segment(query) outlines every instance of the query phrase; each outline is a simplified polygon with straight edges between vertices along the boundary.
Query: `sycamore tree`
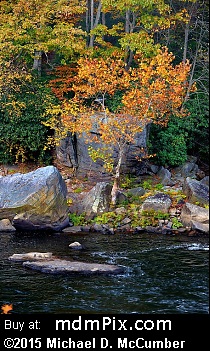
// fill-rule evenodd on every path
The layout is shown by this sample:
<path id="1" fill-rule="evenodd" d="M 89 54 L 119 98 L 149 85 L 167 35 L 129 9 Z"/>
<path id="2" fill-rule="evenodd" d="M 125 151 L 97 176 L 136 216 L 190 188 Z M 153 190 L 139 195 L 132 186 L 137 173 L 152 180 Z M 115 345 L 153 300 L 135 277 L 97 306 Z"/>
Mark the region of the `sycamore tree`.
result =
<path id="1" fill-rule="evenodd" d="M 147 124 L 152 122 L 166 126 L 171 113 L 180 118 L 186 114 L 182 107 L 188 87 L 187 80 L 190 69 L 190 65 L 188 61 L 173 66 L 174 57 L 166 48 L 162 50 L 158 50 L 156 57 L 146 59 L 140 56 L 136 58 L 136 68 L 126 70 L 125 66 L 124 59 L 117 55 L 107 58 L 81 58 L 71 81 L 70 88 L 74 93 L 74 97 L 70 99 L 64 99 L 62 108 L 59 111 L 61 118 L 62 125 L 67 129 L 73 133 L 86 133 L 88 140 L 93 140 L 104 145 L 104 147 L 94 151 L 91 149 L 93 158 L 101 157 L 103 151 L 107 152 L 114 148 L 117 150 L 117 160 L 116 165 L 112 164 L 114 177 L 114 183 L 112 191 L 112 203 L 116 205 L 116 198 L 120 183 L 121 168 L 122 162 L 127 150 L 127 146 L 134 141 L 137 132 L 141 132 L 143 127 Z M 118 106 L 114 112 L 108 109 L 108 100 L 116 98 L 116 93 L 121 96 Z M 96 111 L 100 112 L 97 122 L 97 131 L 93 125 L 96 122 L 92 115 Z M 106 167 L 108 162 L 106 157 L 104 157 Z"/>

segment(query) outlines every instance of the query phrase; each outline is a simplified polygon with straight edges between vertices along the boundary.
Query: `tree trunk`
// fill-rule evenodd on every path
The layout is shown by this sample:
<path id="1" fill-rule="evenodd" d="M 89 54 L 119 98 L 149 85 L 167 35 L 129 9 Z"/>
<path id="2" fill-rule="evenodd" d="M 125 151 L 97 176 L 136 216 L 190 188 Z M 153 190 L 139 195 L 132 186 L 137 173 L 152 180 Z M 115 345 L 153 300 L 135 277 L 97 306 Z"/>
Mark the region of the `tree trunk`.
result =
<path id="1" fill-rule="evenodd" d="M 39 51 L 35 50 L 34 55 L 34 60 L 32 70 L 36 70 L 39 76 L 41 76 L 42 62 L 42 51 Z"/>
<path id="2" fill-rule="evenodd" d="M 104 25 L 105 27 L 106 23 L 106 15 L 103 11 L 102 14 L 102 25 Z M 102 39 L 105 40 L 105 36 L 103 35 Z"/>
<path id="3" fill-rule="evenodd" d="M 119 189 L 120 183 L 120 171 L 122 162 L 123 154 L 123 150 L 121 149 L 120 148 L 119 153 L 118 163 L 117 165 L 115 175 L 114 182 L 111 193 L 111 203 L 114 205 L 116 205 L 117 201 L 117 194 Z"/>
<path id="4" fill-rule="evenodd" d="M 190 27 L 190 23 L 189 21 L 186 25 L 185 30 L 185 36 L 184 45 L 183 58 L 183 62 L 185 63 L 187 59 L 188 45 L 189 33 Z"/>
<path id="5" fill-rule="evenodd" d="M 129 10 L 126 11 L 125 24 L 125 33 L 128 34 L 133 33 L 135 27 L 136 21 L 136 14 L 133 12 Z M 134 52 L 130 49 L 129 45 L 126 49 L 125 62 L 126 66 L 126 70 L 130 70 L 129 69 L 131 66 L 133 60 Z"/>
<path id="6" fill-rule="evenodd" d="M 94 0 L 91 0 L 91 4 L 90 11 L 91 14 L 90 19 L 90 28 L 91 30 L 95 28 L 99 24 L 101 15 L 102 5 L 101 1 L 99 1 L 98 7 L 95 19 L 94 21 Z M 95 35 L 91 35 L 90 38 L 89 47 L 93 47 L 94 45 Z"/>

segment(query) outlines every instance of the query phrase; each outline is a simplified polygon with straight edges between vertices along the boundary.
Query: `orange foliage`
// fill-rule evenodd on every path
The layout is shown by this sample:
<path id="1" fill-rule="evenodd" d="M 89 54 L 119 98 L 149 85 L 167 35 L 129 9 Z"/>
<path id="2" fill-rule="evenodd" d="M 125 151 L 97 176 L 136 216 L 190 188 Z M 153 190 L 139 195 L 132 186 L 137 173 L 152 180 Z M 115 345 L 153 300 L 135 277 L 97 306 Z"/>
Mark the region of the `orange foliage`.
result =
<path id="1" fill-rule="evenodd" d="M 75 76 L 76 76 L 78 71 L 76 67 L 71 67 L 67 65 L 63 65 L 65 66 L 60 66 L 56 68 L 55 72 L 56 78 L 51 80 L 49 85 L 56 96 L 59 100 L 64 100 L 65 98 L 66 100 L 65 95 L 73 91 L 72 88 L 73 84 L 75 80 Z"/>
<path id="2" fill-rule="evenodd" d="M 138 68 L 132 72 L 132 78 L 135 83 L 133 88 L 123 97 L 123 101 L 125 109 L 129 109 L 130 113 L 134 115 L 138 115 L 140 120 L 146 119 L 162 125 L 167 125 L 168 119 L 171 114 L 174 114 L 179 117 L 184 116 L 184 111 L 182 107 L 183 102 L 186 95 L 187 87 L 187 80 L 190 69 L 190 65 L 189 62 L 181 63 L 175 66 L 172 64 L 174 57 L 166 48 L 163 51 L 159 50 L 159 53 L 152 60 L 140 63 Z"/>
<path id="3" fill-rule="evenodd" d="M 182 105 L 186 95 L 187 87 L 187 80 L 190 69 L 189 62 L 181 63 L 175 66 L 173 64 L 174 57 L 166 48 L 159 51 L 157 55 L 150 59 L 139 59 L 138 67 L 126 71 L 124 62 L 118 55 L 107 58 L 82 58 L 78 61 L 78 65 L 77 69 L 59 68 L 59 73 L 60 77 L 55 82 L 60 84 L 58 88 L 53 88 L 57 96 L 64 100 L 64 93 L 70 90 L 74 92 L 74 96 L 71 100 L 66 99 L 63 104 L 61 119 L 64 126 L 73 133 L 86 133 L 89 142 L 91 138 L 96 142 L 102 142 L 109 147 L 115 146 L 118 150 L 118 163 L 116 167 L 116 173 L 115 177 L 119 178 L 121 163 L 127 149 L 127 145 L 133 142 L 137 132 L 141 132 L 143 127 L 150 122 L 154 122 L 163 125 L 167 125 L 170 114 L 174 114 L 180 117 L 184 116 L 184 111 Z M 106 98 L 112 97 L 117 90 L 123 94 L 121 106 L 116 113 L 111 113 L 106 106 Z M 101 112 L 94 117 L 95 111 Z"/>
<path id="4" fill-rule="evenodd" d="M 0 314 L 10 314 L 10 311 L 14 310 L 13 309 L 13 305 L 11 304 L 5 304 L 1 306 L 2 313 Z"/>

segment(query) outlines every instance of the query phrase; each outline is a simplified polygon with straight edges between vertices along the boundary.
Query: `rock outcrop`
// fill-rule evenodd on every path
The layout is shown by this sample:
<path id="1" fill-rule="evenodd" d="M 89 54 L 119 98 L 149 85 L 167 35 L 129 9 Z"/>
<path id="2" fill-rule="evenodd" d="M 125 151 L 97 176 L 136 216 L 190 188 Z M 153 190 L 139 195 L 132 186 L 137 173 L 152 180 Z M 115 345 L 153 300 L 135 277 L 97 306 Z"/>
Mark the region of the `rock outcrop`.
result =
<path id="1" fill-rule="evenodd" d="M 93 171 L 99 173 L 104 171 L 103 167 L 103 163 L 100 159 L 95 162 L 94 163 L 89 154 L 88 150 L 89 146 L 99 148 L 104 146 L 104 144 L 95 143 L 90 141 L 90 137 L 89 139 L 84 132 L 83 134 L 73 136 L 70 134 L 62 140 L 56 150 L 57 158 L 60 163 L 71 168 L 76 168 L 79 174 L 85 174 L 86 172 Z M 141 133 L 136 134 L 134 142 L 128 145 L 125 158 L 124 157 L 123 162 L 121 168 L 125 174 L 126 173 L 143 174 L 145 170 L 143 163 L 137 162 L 136 155 L 141 156 L 140 153 L 141 148 L 146 148 L 147 144 L 147 126 L 145 126 Z M 92 116 L 93 124 L 93 128 L 92 132 L 97 134 L 97 130 L 98 120 L 105 118 L 103 114 L 98 113 Z M 113 145 L 113 154 L 114 162 L 116 163 L 117 152 Z"/>
<path id="2" fill-rule="evenodd" d="M 67 190 L 65 183 L 57 169 L 53 166 L 46 166 L 25 174 L 18 173 L 0 178 L 0 219 L 8 218 L 16 229 L 27 230 L 50 230 L 59 231 L 66 227 L 69 223 L 68 214 L 68 209 L 66 201 Z"/>

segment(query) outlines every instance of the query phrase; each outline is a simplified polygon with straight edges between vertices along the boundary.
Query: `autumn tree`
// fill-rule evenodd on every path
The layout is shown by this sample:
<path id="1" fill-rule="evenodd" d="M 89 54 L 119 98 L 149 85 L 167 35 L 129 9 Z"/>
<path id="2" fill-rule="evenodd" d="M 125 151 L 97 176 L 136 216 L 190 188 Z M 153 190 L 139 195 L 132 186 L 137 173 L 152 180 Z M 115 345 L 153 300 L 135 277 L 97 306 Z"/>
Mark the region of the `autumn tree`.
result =
<path id="1" fill-rule="evenodd" d="M 147 56 L 150 56 L 157 53 L 157 49 L 159 48 L 159 43 L 156 39 L 158 34 L 168 30 L 173 29 L 176 24 L 180 22 L 188 24 L 189 18 L 188 10 L 183 7 L 176 10 L 175 12 L 171 2 L 160 0 L 152 0 L 148 1 L 140 0 L 118 0 L 114 1 L 110 0 L 103 0 L 99 1 L 91 1 L 94 3 L 99 3 L 101 16 L 98 16 L 98 21 L 95 23 L 91 32 L 95 42 L 101 46 L 106 48 L 106 44 L 111 42 L 113 37 L 118 41 L 114 44 L 124 50 L 125 56 L 125 61 L 127 69 L 131 66 L 135 52 L 140 52 Z M 182 3 L 194 2 L 196 0 L 183 0 Z M 103 42 L 102 38 L 106 38 L 107 39 Z M 109 20 L 105 20 L 106 16 L 107 16 Z"/>
<path id="2" fill-rule="evenodd" d="M 78 61 L 78 70 L 71 88 L 75 94 L 73 98 L 64 102 L 62 113 L 62 122 L 68 130 L 74 133 L 80 133 L 85 131 L 89 139 L 92 138 L 95 142 L 102 143 L 109 149 L 115 147 L 117 151 L 117 161 L 114 172 L 114 183 L 112 193 L 112 203 L 116 205 L 116 198 L 120 183 L 121 165 L 127 149 L 128 145 L 134 141 L 137 132 L 141 132 L 143 127 L 147 124 L 153 122 L 158 124 L 167 125 L 168 119 L 172 113 L 181 118 L 185 113 L 182 106 L 186 94 L 187 86 L 187 78 L 190 70 L 190 66 L 188 62 L 173 65 L 174 56 L 165 49 L 158 51 L 157 55 L 151 59 L 145 59 L 139 57 L 138 67 L 126 71 L 123 58 L 117 57 L 111 57 L 108 59 L 85 58 Z M 117 91 L 121 93 L 121 101 L 115 113 L 111 112 L 107 107 L 106 99 L 112 98 Z M 94 111 L 100 111 L 97 121 L 93 118 Z M 93 126 L 97 123 L 97 129 Z"/>
<path id="3" fill-rule="evenodd" d="M 197 157 L 198 164 L 208 170 L 208 164 L 206 161 L 209 155 L 209 65 L 209 10 L 207 2 L 203 0 L 186 1 L 173 0 L 169 1 L 174 12 L 180 12 L 185 8 L 188 14 L 188 21 L 184 22 L 182 21 L 176 22 L 171 28 L 157 32 L 155 40 L 162 45 L 166 45 L 176 56 L 176 62 L 189 60 L 191 64 L 188 89 L 186 93 L 185 104 L 190 113 L 186 118 L 179 120 L 172 117 L 167 128 L 163 128 L 153 125 L 150 131 L 150 138 L 151 152 L 157 153 L 157 157 L 153 160 L 162 164 L 179 165 L 186 161 L 188 155 L 193 155 Z M 174 133 L 179 140 L 179 154 L 175 148 L 170 147 L 170 153 L 171 157 L 169 157 L 169 145 L 168 141 Z M 197 90 L 191 93 L 191 88 L 196 82 Z M 166 146 L 159 150 L 159 143 Z"/>
<path id="4" fill-rule="evenodd" d="M 72 61 L 74 57 L 86 49 L 85 33 L 82 29 L 79 24 L 82 15 L 86 10 L 86 1 L 73 0 L 70 2 L 66 0 L 53 1 L 49 0 L 44 1 L 38 0 L 0 0 L 0 7 L 0 119 L 0 162 L 8 162 L 31 160 L 38 159 L 43 161 L 45 159 L 43 150 L 49 129 L 41 123 L 47 120 L 48 113 L 46 110 L 54 98 L 49 90 L 46 77 L 41 77 L 43 72 L 43 64 L 45 61 L 45 66 L 52 69 L 52 60 L 50 60 L 50 55 L 53 51 L 55 57 L 59 57 L 59 62 L 67 60 Z"/>
<path id="5" fill-rule="evenodd" d="M 48 53 L 53 50 L 65 58 L 71 57 L 76 53 L 80 52 L 86 47 L 85 38 L 85 33 L 78 23 L 78 17 L 85 13 L 86 9 L 86 1 L 74 0 L 70 2 L 66 0 L 53 1 L 49 0 L 44 1 L 40 0 L 11 0 L 7 1 L 0 1 L 0 37 L 1 59 L 5 58 L 6 61 L 20 62 L 23 57 L 25 61 L 31 62 L 32 68 L 37 70 L 40 75 L 42 60 L 44 56 L 47 63 L 48 61 Z"/>

